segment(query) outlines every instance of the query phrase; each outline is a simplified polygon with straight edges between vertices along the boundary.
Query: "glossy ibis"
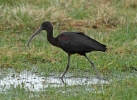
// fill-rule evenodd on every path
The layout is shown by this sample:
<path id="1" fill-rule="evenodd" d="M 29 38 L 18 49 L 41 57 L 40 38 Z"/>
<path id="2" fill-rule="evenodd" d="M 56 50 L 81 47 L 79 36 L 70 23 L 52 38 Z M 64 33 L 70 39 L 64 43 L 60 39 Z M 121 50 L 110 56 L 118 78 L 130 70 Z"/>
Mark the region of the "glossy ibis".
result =
<path id="1" fill-rule="evenodd" d="M 47 34 L 47 38 L 49 42 L 53 45 L 62 49 L 68 54 L 68 62 L 66 68 L 66 69 L 62 75 L 61 78 L 62 80 L 69 67 L 70 63 L 70 57 L 71 55 L 76 53 L 82 55 L 89 61 L 91 65 L 94 69 L 96 72 L 98 78 L 101 79 L 101 78 L 95 66 L 94 67 L 94 63 L 87 57 L 86 53 L 93 51 L 101 51 L 105 52 L 107 48 L 106 47 L 104 44 L 102 44 L 95 40 L 85 35 L 84 33 L 80 32 L 64 32 L 60 34 L 55 38 L 53 36 L 53 28 L 52 24 L 48 21 L 46 21 L 42 23 L 40 29 L 37 30 L 30 38 L 27 44 L 27 46 L 28 46 L 33 37 L 39 33 L 43 30 L 46 30 Z"/>

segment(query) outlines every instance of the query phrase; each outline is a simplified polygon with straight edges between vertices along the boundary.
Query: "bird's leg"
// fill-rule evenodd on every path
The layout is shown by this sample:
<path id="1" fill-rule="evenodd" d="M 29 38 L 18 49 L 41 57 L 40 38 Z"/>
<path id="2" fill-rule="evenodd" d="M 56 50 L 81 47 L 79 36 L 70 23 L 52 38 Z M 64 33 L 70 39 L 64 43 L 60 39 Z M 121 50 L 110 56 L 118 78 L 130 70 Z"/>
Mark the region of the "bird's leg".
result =
<path id="1" fill-rule="evenodd" d="M 70 54 L 68 54 L 68 61 L 66 69 L 62 75 L 61 78 L 62 80 L 64 76 L 68 70 L 70 62 Z"/>
<path id="2" fill-rule="evenodd" d="M 93 67 L 96 72 L 98 78 L 101 79 L 101 77 L 99 73 L 94 64 L 87 56 L 86 54 L 84 55 L 86 59 L 90 62 L 91 66 Z"/>

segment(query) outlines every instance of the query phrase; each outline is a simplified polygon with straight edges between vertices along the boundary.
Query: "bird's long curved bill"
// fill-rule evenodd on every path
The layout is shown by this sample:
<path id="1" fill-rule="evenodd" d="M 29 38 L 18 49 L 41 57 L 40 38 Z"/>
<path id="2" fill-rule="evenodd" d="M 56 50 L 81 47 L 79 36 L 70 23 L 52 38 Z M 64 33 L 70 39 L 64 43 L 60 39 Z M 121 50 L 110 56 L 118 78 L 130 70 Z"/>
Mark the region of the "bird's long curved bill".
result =
<path id="1" fill-rule="evenodd" d="M 26 45 L 27 46 L 28 46 L 30 42 L 33 38 L 33 37 L 42 31 L 42 28 L 39 29 L 31 36 Z"/>

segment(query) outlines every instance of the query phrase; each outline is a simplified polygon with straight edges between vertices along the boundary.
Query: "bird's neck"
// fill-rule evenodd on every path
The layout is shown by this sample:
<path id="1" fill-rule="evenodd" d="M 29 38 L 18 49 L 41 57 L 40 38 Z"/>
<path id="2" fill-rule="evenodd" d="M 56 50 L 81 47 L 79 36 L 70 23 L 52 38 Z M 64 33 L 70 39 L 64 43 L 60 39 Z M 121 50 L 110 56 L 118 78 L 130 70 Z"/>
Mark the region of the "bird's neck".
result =
<path id="1" fill-rule="evenodd" d="M 53 35 L 53 30 L 47 30 L 47 38 L 50 43 L 55 46 L 60 47 L 58 42 L 57 38 L 54 38 Z"/>

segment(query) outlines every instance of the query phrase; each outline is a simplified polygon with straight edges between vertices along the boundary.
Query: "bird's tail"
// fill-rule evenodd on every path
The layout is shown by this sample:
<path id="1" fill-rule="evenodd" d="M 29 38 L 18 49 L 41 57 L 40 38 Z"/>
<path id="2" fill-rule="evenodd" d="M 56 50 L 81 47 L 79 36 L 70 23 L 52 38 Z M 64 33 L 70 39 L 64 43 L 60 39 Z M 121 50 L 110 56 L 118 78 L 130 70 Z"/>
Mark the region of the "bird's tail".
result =
<path id="1" fill-rule="evenodd" d="M 107 49 L 106 45 L 100 43 L 96 41 L 97 42 L 92 43 L 95 44 L 91 46 L 93 47 L 95 51 L 101 51 L 105 52 Z"/>
<path id="2" fill-rule="evenodd" d="M 106 45 L 102 44 L 99 46 L 99 51 L 101 51 L 105 52 L 107 49 Z"/>

